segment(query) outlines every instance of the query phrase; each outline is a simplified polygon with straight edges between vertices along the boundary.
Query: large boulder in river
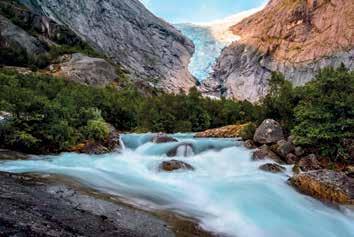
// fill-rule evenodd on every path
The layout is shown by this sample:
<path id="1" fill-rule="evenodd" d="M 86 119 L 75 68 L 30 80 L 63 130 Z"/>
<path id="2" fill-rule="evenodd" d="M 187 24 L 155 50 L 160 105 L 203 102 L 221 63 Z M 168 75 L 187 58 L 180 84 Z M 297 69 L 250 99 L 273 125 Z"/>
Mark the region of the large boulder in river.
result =
<path id="1" fill-rule="evenodd" d="M 81 84 L 93 86 L 99 86 L 103 87 L 111 84 L 117 80 L 118 76 L 116 72 L 116 67 L 111 64 L 105 60 L 101 58 L 97 58 L 89 57 L 79 53 L 77 53 L 70 55 L 66 55 L 60 58 L 63 62 L 57 65 L 52 65 L 50 69 L 54 75 L 61 76 L 69 80 L 74 81 Z"/>
<path id="2" fill-rule="evenodd" d="M 272 151 L 268 145 L 263 145 L 254 152 L 252 156 L 252 160 L 256 161 L 261 160 L 268 159 L 266 158 L 271 159 L 276 162 L 281 164 L 284 163 L 279 156 Z"/>
<path id="3" fill-rule="evenodd" d="M 160 168 L 160 170 L 171 172 L 175 170 L 183 169 L 188 170 L 194 170 L 193 166 L 192 166 L 189 164 L 182 161 L 174 160 L 169 160 L 171 161 L 166 161 L 162 162 L 159 168 Z"/>
<path id="4" fill-rule="evenodd" d="M 299 191 L 312 196 L 319 199 L 336 203 L 345 204 L 354 204 L 354 178 L 349 177 L 345 173 L 341 172 L 337 172 L 328 170 L 318 170 L 304 173 L 296 175 L 290 179 L 291 184 L 296 187 Z"/>
<path id="5" fill-rule="evenodd" d="M 279 141 L 284 139 L 284 136 L 283 131 L 279 123 L 274 120 L 270 119 L 268 119 L 262 122 L 262 123 L 257 129 L 254 135 L 254 141 L 261 144 L 268 144 L 275 143 Z"/>

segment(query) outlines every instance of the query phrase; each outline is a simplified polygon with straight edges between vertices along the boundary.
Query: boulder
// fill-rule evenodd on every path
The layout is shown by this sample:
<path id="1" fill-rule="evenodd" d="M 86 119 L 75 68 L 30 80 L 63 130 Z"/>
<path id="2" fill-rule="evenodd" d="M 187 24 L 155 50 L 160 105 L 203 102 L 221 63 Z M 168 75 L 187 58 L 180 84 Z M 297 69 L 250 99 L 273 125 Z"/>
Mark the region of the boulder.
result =
<path id="1" fill-rule="evenodd" d="M 192 156 L 194 153 L 194 149 L 192 144 L 186 143 L 182 143 L 172 149 L 168 152 L 167 151 L 167 156 L 170 157 L 182 156 L 187 157 Z"/>
<path id="2" fill-rule="evenodd" d="M 178 140 L 172 137 L 168 136 L 164 134 L 157 134 L 157 135 L 153 137 L 152 142 L 157 144 L 164 143 L 174 142 L 178 142 Z"/>
<path id="3" fill-rule="evenodd" d="M 304 172 L 314 170 L 318 170 L 322 169 L 321 165 L 316 156 L 317 155 L 311 154 L 307 156 L 300 159 L 296 165 L 297 166 L 299 171 L 303 171 Z"/>
<path id="4" fill-rule="evenodd" d="M 299 157 L 303 156 L 305 153 L 305 152 L 302 147 L 295 147 L 295 155 Z"/>
<path id="5" fill-rule="evenodd" d="M 246 147 L 248 149 L 255 149 L 257 147 L 254 142 L 253 140 L 246 140 L 244 143 L 244 147 Z"/>
<path id="6" fill-rule="evenodd" d="M 299 161 L 300 158 L 294 154 L 293 153 L 289 153 L 285 158 L 286 159 L 284 159 L 287 164 L 292 165 Z"/>
<path id="7" fill-rule="evenodd" d="M 160 164 L 159 169 L 165 171 L 171 172 L 175 170 L 183 169 L 188 170 L 194 170 L 193 166 L 192 166 L 189 164 L 182 161 L 175 160 L 171 160 L 169 161 L 165 161 Z"/>
<path id="8" fill-rule="evenodd" d="M 276 162 L 281 164 L 284 163 L 279 156 L 272 151 L 271 150 L 269 146 L 265 145 L 263 145 L 263 146 L 259 148 L 254 152 L 252 156 L 252 160 L 256 161 L 259 160 L 263 160 L 267 158 L 271 159 Z"/>
<path id="9" fill-rule="evenodd" d="M 262 123 L 257 129 L 254 135 L 254 141 L 261 144 L 268 144 L 275 143 L 279 141 L 284 139 L 284 135 L 281 127 L 279 123 L 274 120 L 270 119 L 268 119 L 262 122 Z"/>
<path id="10" fill-rule="evenodd" d="M 286 170 L 285 167 L 281 166 L 277 164 L 271 163 L 267 164 L 265 164 L 259 167 L 259 169 L 267 172 L 276 173 L 281 173 L 285 171 Z"/>
<path id="11" fill-rule="evenodd" d="M 319 170 L 317 171 L 312 171 L 296 175 L 290 179 L 291 184 L 295 187 L 301 192 L 322 200 L 342 204 L 354 204 L 354 179 L 348 176 L 342 172 L 338 172 L 327 170 Z"/>
<path id="12" fill-rule="evenodd" d="M 289 153 L 294 152 L 295 148 L 295 146 L 290 142 L 285 140 L 281 140 L 277 142 L 277 146 L 278 145 L 276 150 L 277 154 L 281 156 L 282 158 L 286 158 L 286 157 Z"/>
<path id="13" fill-rule="evenodd" d="M 64 62 L 63 62 L 58 65 L 52 65 L 51 67 L 55 69 L 54 75 L 61 76 L 67 79 L 81 84 L 93 86 L 98 86 L 103 87 L 111 84 L 117 80 L 118 76 L 116 72 L 116 67 L 115 67 L 105 60 L 101 58 L 97 58 L 89 57 L 79 53 L 75 53 L 64 58 Z"/>

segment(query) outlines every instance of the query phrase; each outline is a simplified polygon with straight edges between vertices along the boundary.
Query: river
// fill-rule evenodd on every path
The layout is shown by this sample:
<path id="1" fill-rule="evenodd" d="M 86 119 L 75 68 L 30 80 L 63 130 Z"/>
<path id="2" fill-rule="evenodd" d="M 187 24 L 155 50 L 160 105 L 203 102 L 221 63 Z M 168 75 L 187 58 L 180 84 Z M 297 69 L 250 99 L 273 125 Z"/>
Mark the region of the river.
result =
<path id="1" fill-rule="evenodd" d="M 179 142 L 156 144 L 151 142 L 153 134 L 128 134 L 120 137 L 125 147 L 122 151 L 104 155 L 89 155 L 70 153 L 65 153 L 54 156 L 34 156 L 32 160 L 10 161 L 0 162 L 0 171 L 20 173 L 33 172 L 64 175 L 72 178 L 90 187 L 105 193 L 119 196 L 145 209 L 171 211 L 198 219 L 205 229 L 230 236 L 251 237 L 354 237 L 354 213 L 343 207 L 330 207 L 308 196 L 300 194 L 287 183 L 292 168 L 287 166 L 287 172 L 283 174 L 274 174 L 263 172 L 257 168 L 268 161 L 251 161 L 251 155 L 252 151 L 245 149 L 240 142 L 234 139 L 221 139 L 193 138 L 193 134 L 177 134 L 173 135 Z M 171 159 L 165 155 L 179 145 L 190 144 L 177 149 L 177 157 L 172 158 L 190 163 L 196 169 L 192 171 L 181 170 L 169 173 L 159 170 L 160 162 Z"/>

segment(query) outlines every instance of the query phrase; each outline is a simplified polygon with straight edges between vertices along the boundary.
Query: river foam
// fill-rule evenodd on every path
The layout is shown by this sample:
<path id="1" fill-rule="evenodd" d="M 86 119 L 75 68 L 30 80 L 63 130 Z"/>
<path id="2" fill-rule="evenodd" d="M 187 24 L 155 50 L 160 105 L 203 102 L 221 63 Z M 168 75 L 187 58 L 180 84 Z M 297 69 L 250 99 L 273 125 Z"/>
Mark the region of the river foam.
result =
<path id="1" fill-rule="evenodd" d="M 231 139 L 193 139 L 190 134 L 186 135 L 180 134 L 175 136 L 180 140 L 176 143 L 154 144 L 150 142 L 152 134 L 143 135 L 128 135 L 121 137 L 127 148 L 121 153 L 114 153 L 97 156 L 70 153 L 66 153 L 56 156 L 36 157 L 32 160 L 20 161 L 8 161 L 0 163 L 0 170 L 19 173 L 26 172 L 34 172 L 64 175 L 79 181 L 88 186 L 103 192 L 120 196 L 145 208 L 174 211 L 198 219 L 204 228 L 231 236 L 270 237 L 354 237 L 354 224 L 353 212 L 329 207 L 310 197 L 300 194 L 287 184 L 288 176 L 291 172 L 289 166 L 286 174 L 272 174 L 260 171 L 258 167 L 268 161 L 251 162 L 251 152 L 242 147 L 238 141 Z M 189 157 L 173 157 L 195 166 L 195 171 L 178 171 L 170 173 L 161 172 L 158 167 L 161 162 L 167 159 L 166 152 L 178 145 L 187 143 L 193 145 L 193 155 Z"/>

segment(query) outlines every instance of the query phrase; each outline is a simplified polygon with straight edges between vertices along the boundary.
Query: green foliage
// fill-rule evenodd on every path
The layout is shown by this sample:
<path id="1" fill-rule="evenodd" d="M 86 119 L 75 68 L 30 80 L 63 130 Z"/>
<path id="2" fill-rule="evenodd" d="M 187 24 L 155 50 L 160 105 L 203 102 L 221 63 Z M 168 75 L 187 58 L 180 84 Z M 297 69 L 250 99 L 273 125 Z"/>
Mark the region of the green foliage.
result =
<path id="1" fill-rule="evenodd" d="M 306 96 L 300 101 L 299 105 L 295 108 L 296 125 L 292 131 L 296 138 L 296 143 L 300 145 L 309 146 L 313 146 L 320 147 L 321 154 L 342 159 L 348 158 L 340 145 L 341 141 L 346 138 L 354 138 L 354 72 L 348 72 L 343 66 L 337 70 L 330 68 L 326 68 L 319 73 L 314 80 L 302 88 Z"/>
<path id="2" fill-rule="evenodd" d="M 295 108 L 299 101 L 301 96 L 298 92 L 298 89 L 294 89 L 291 82 L 287 81 L 283 75 L 279 73 L 273 72 L 269 84 L 269 93 L 264 99 L 262 104 L 263 110 L 263 115 L 260 119 L 272 118 L 280 122 L 283 127 L 288 134 L 293 127 L 295 122 L 294 108 Z"/>
<path id="3" fill-rule="evenodd" d="M 244 140 L 253 140 L 254 135 L 257 128 L 257 126 L 253 123 L 248 123 L 240 132 L 240 137 Z"/>

